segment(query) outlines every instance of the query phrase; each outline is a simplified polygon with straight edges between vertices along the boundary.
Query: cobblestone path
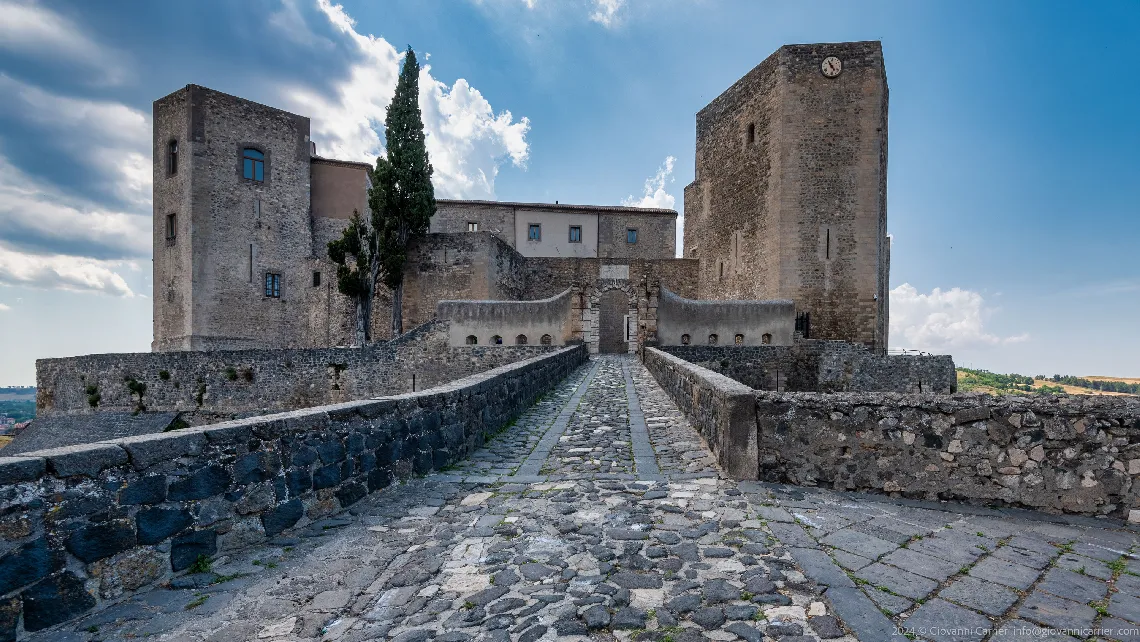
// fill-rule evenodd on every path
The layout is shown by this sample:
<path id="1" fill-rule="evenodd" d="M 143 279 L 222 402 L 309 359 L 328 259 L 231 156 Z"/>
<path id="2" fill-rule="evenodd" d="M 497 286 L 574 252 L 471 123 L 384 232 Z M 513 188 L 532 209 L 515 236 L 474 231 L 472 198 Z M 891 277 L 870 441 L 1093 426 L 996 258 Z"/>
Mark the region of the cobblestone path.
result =
<path id="1" fill-rule="evenodd" d="M 1047 629 L 1068 629 L 1080 639 L 1140 640 L 1140 574 L 1140 563 L 1127 556 L 1137 544 L 1133 532 L 1100 520 L 1065 520 L 1038 514 L 916 502 L 723 479 L 701 440 L 640 364 L 626 357 L 600 357 L 581 368 L 467 461 L 452 469 L 386 489 L 359 502 L 341 518 L 324 520 L 271 546 L 220 557 L 211 572 L 179 578 L 169 587 L 150 591 L 34 640 L 208 640 L 221 642 L 306 640 L 436 642 L 519 640 L 780 640 L 1006 640 L 1074 639 Z"/>

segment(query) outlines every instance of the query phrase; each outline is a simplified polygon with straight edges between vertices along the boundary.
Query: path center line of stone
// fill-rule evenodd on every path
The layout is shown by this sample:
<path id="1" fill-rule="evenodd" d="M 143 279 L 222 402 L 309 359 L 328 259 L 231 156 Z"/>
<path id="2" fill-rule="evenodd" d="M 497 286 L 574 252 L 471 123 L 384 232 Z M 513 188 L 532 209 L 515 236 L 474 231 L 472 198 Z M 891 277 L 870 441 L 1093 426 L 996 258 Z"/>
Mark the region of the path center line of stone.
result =
<path id="1" fill-rule="evenodd" d="M 582 398 L 588 389 L 598 370 L 600 361 L 594 360 L 590 371 L 580 384 L 577 389 L 561 410 L 558 415 L 530 454 L 510 479 L 514 481 L 530 481 L 522 478 L 538 478 L 541 469 L 549 455 L 568 425 L 570 418 L 578 408 Z"/>
<path id="2" fill-rule="evenodd" d="M 658 465 L 655 452 L 652 448 L 644 415 L 641 408 L 630 370 L 631 359 L 625 358 L 621 361 L 628 407 L 629 424 L 635 471 L 639 479 L 662 481 L 661 472 Z"/>

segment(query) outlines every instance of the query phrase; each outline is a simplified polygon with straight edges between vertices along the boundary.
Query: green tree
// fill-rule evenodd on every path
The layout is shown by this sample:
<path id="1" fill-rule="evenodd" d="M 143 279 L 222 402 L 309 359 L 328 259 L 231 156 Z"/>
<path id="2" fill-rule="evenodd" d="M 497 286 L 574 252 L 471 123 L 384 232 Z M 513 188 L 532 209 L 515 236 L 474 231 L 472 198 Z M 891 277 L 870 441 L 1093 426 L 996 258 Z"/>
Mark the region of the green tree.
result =
<path id="1" fill-rule="evenodd" d="M 356 346 L 371 342 L 371 315 L 377 284 L 380 279 L 393 291 L 391 330 L 393 338 L 403 333 L 402 306 L 404 268 L 410 243 L 426 234 L 436 206 L 431 176 L 433 172 L 428 156 L 421 113 L 418 103 L 418 82 L 419 66 L 413 50 L 408 47 L 393 99 L 386 113 L 386 156 L 378 157 L 374 168 L 369 173 L 370 187 L 368 193 L 369 216 L 366 220 L 356 211 L 341 238 L 328 244 L 329 257 L 337 264 L 338 291 L 352 299 L 356 309 Z"/>
<path id="2" fill-rule="evenodd" d="M 425 235 L 436 209 L 434 190 L 431 180 L 433 169 L 429 161 L 421 113 L 418 103 L 418 77 L 420 68 L 413 50 L 408 46 L 392 103 L 386 108 L 386 145 L 387 159 L 379 158 L 372 176 L 374 187 L 369 196 L 370 210 L 380 213 L 377 228 L 384 283 L 393 291 L 391 329 L 393 338 L 403 333 L 402 305 L 404 269 L 408 254 L 409 243 Z"/>

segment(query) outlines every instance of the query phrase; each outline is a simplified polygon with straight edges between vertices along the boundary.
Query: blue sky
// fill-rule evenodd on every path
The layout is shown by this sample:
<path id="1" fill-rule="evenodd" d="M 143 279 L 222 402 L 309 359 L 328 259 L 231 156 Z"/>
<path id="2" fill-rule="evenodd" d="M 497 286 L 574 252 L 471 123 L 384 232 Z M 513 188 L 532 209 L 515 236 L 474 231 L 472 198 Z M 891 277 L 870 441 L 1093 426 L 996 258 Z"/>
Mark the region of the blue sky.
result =
<path id="1" fill-rule="evenodd" d="M 692 180 L 695 112 L 784 43 L 879 39 L 883 43 L 890 89 L 889 228 L 892 235 L 892 345 L 953 354 L 960 365 L 1034 374 L 1140 375 L 1140 261 L 1136 260 L 1140 231 L 1140 61 L 1140 2 L 759 2 L 751 0 L 432 0 L 383 1 L 268 0 L 122 3 L 0 0 L 0 386 L 34 383 L 34 358 L 149 349 L 150 335 L 150 102 L 192 82 L 309 115 L 320 153 L 364 159 L 378 152 L 384 108 L 393 89 L 399 51 L 410 43 L 427 63 L 421 94 L 440 196 L 608 204 L 626 202 L 682 208 L 683 186 Z"/>

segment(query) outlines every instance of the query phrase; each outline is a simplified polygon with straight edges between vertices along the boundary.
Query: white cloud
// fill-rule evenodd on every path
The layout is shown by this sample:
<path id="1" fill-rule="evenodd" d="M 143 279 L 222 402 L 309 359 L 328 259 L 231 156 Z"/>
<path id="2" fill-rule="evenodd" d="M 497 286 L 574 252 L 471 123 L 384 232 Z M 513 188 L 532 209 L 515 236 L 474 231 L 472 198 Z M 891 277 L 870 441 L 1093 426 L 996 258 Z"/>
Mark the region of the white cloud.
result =
<path id="1" fill-rule="evenodd" d="M 97 81 L 102 84 L 115 85 L 123 83 L 129 76 L 127 63 L 121 54 L 92 40 L 68 19 L 38 3 L 0 0 L 0 47 L 19 54 L 29 54 L 41 59 L 53 59 L 88 70 L 84 78 Z"/>
<path id="2" fill-rule="evenodd" d="M 87 100 L 55 94 L 0 73 L 0 93 L 7 98 L 0 105 L 0 113 L 49 130 L 51 140 L 58 143 L 76 161 L 84 164 L 104 177 L 109 193 L 140 210 L 150 207 L 152 182 L 151 153 L 151 127 L 149 115 L 117 102 Z"/>
<path id="3" fill-rule="evenodd" d="M 105 261 L 62 255 L 49 256 L 25 254 L 0 245 L 0 284 L 4 285 L 29 287 L 41 289 L 56 289 L 80 292 L 97 292 L 115 296 L 131 297 L 135 295 L 122 277 L 115 270 L 130 262 L 118 261 Z"/>
<path id="4" fill-rule="evenodd" d="M 423 65 L 420 76 L 420 105 L 423 116 L 428 152 L 435 171 L 434 179 L 437 197 L 494 199 L 494 182 L 501 165 L 506 161 L 524 169 L 530 151 L 526 137 L 530 121 L 525 117 L 515 122 L 509 110 L 496 114 L 488 101 L 464 79 L 458 79 L 450 86 L 432 77 L 430 65 Z M 291 108 L 311 115 L 314 137 L 319 155 L 370 162 L 383 151 L 382 131 L 387 107 L 394 93 L 403 54 L 383 38 L 357 33 L 354 21 L 341 6 L 332 4 L 331 0 L 318 0 L 318 6 L 334 27 L 356 44 L 362 57 L 350 67 L 347 78 L 338 83 L 334 94 L 330 96 L 306 86 L 296 85 L 282 89 L 282 98 Z"/>
<path id="5" fill-rule="evenodd" d="M 1010 344 L 1027 340 L 1029 336 L 1024 334 L 1010 337 L 1000 337 L 984 330 L 984 322 L 992 313 L 979 293 L 955 287 L 946 291 L 936 287 L 928 294 L 922 294 L 907 282 L 890 291 L 890 342 L 896 346 L 935 352 L 960 347 Z"/>
<path id="6" fill-rule="evenodd" d="M 5 304 L 1 303 L 0 304 L 0 312 L 6 311 L 10 311 L 11 307 Z"/>
<path id="7" fill-rule="evenodd" d="M 25 174 L 0 155 L 0 237 L 12 246 L 38 254 L 63 254 L 105 259 L 148 256 L 151 251 L 151 214 L 136 214 L 108 209 L 84 199 L 70 196 L 55 186 L 41 182 Z"/>
<path id="8" fill-rule="evenodd" d="M 673 169 L 676 159 L 672 156 L 668 156 L 653 177 L 649 178 L 645 182 L 643 195 L 640 199 L 630 196 L 622 200 L 622 205 L 635 207 L 671 209 L 675 208 L 675 197 L 667 192 L 666 185 L 675 181 L 672 175 Z"/>
<path id="9" fill-rule="evenodd" d="M 593 0 L 594 10 L 590 15 L 590 20 L 598 23 L 607 28 L 612 28 L 618 24 L 618 18 L 617 14 L 624 4 L 626 0 Z"/>

